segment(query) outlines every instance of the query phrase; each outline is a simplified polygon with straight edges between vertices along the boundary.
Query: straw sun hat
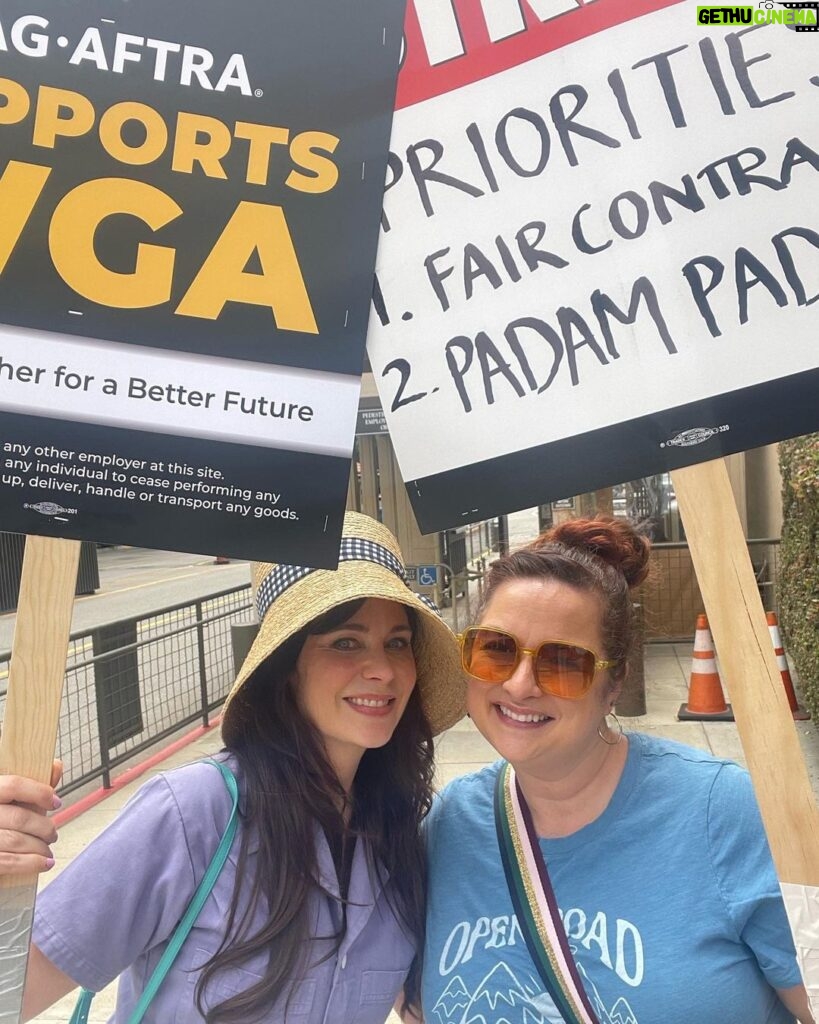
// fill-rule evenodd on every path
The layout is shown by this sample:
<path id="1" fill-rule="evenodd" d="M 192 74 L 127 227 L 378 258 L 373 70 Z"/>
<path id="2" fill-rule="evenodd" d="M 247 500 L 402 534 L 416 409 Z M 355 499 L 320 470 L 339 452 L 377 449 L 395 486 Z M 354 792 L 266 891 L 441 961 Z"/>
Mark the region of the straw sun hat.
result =
<path id="1" fill-rule="evenodd" d="M 361 598 L 379 598 L 398 602 L 415 610 L 417 623 L 413 639 L 420 699 L 433 733 L 437 735 L 458 721 L 465 714 L 465 685 L 455 638 L 432 605 L 411 590 L 407 582 L 401 553 L 395 538 L 383 525 L 360 513 L 348 512 L 344 520 L 338 569 L 334 571 L 258 562 L 254 572 L 260 628 L 224 706 L 223 725 L 228 721 L 232 699 L 263 662 L 287 640 L 314 620 L 338 605 Z"/>

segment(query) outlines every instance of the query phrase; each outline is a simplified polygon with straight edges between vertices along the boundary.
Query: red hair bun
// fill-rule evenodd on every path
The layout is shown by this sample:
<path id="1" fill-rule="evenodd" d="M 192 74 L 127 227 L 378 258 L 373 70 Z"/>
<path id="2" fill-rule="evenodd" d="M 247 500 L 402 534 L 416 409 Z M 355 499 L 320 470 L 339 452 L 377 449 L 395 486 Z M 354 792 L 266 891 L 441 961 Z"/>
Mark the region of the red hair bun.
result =
<path id="1" fill-rule="evenodd" d="M 645 580 L 649 572 L 650 542 L 638 533 L 629 521 L 604 514 L 599 514 L 592 518 L 570 519 L 544 532 L 530 547 L 535 550 L 549 544 L 558 543 L 566 547 L 584 550 L 600 558 L 624 576 L 630 588 L 638 585 Z"/>

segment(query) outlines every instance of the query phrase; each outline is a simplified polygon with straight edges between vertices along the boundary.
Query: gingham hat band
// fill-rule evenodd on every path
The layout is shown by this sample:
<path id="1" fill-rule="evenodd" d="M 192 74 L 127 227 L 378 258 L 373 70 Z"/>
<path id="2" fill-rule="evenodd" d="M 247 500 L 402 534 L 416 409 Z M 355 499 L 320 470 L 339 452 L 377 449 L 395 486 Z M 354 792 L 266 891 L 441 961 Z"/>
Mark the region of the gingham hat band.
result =
<path id="1" fill-rule="evenodd" d="M 339 563 L 349 561 L 367 561 L 381 566 L 394 574 L 410 589 L 402 563 L 390 550 L 375 542 L 363 538 L 347 537 L 341 540 L 339 555 Z M 272 568 L 258 588 L 256 601 L 259 618 L 262 621 L 273 602 L 297 582 L 317 571 L 325 571 L 312 568 L 280 564 Z M 416 594 L 419 599 L 433 611 L 440 615 L 439 610 L 433 601 L 424 595 Z"/>

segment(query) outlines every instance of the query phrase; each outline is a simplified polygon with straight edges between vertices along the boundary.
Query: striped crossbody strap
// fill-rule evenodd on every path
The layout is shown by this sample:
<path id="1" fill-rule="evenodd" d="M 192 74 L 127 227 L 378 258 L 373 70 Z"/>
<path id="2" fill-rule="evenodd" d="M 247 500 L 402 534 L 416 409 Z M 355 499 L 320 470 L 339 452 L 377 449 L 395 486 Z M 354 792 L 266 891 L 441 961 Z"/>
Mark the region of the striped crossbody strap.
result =
<path id="1" fill-rule="evenodd" d="M 542 981 L 566 1024 L 600 1024 L 586 994 L 560 918 L 555 897 L 530 813 L 511 765 L 506 763 L 498 774 L 495 790 L 495 822 L 501 857 L 510 894 L 520 928 L 532 959 Z"/>

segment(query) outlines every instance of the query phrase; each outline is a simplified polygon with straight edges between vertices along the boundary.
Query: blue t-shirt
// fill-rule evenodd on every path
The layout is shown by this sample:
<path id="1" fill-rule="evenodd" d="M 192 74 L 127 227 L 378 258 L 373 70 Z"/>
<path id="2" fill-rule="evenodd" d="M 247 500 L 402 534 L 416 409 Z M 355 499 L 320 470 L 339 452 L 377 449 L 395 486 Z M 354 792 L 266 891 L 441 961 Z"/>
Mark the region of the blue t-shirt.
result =
<path id="1" fill-rule="evenodd" d="M 568 837 L 540 841 L 562 917 L 589 998 L 602 1024 L 792 1024 L 793 1020 L 771 987 L 787 988 L 801 981 L 779 888 L 748 774 L 736 765 L 680 745 L 640 734 L 630 734 L 626 766 L 608 807 L 596 820 Z M 499 855 L 494 823 L 493 795 L 500 763 L 450 783 L 436 802 L 428 820 L 430 872 L 423 991 L 425 1024 L 556 1024 L 562 1021 L 536 972 L 514 914 Z"/>

